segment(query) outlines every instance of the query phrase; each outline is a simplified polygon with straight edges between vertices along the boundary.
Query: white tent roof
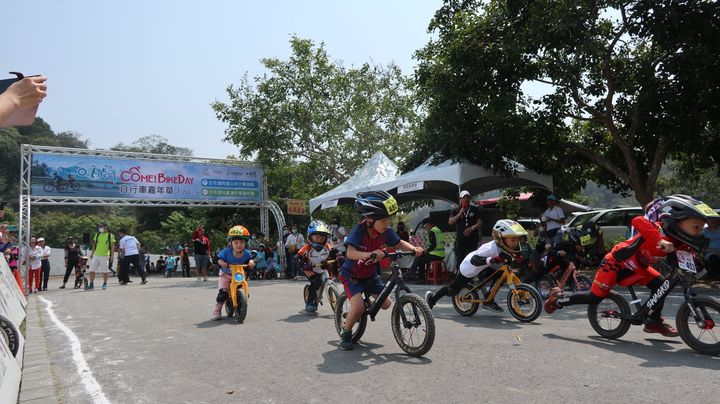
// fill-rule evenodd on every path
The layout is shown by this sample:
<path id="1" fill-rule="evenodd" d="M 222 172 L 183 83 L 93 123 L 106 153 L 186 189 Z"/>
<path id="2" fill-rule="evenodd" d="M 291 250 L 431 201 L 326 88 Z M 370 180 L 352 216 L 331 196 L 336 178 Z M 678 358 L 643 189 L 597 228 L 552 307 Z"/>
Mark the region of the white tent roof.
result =
<path id="1" fill-rule="evenodd" d="M 385 183 L 377 185 L 381 188 L 395 194 L 400 201 L 427 198 L 442 199 L 455 203 L 458 198 L 460 190 L 467 190 L 473 195 L 501 188 L 525 186 L 552 189 L 553 185 L 552 177 L 540 174 L 526 170 L 523 166 L 515 164 L 518 172 L 516 176 L 508 176 L 497 174 L 490 170 L 463 160 L 456 162 L 448 159 L 437 165 L 431 165 L 431 157 L 414 170 Z"/>
<path id="2" fill-rule="evenodd" d="M 396 164 L 381 152 L 377 152 L 349 179 L 337 187 L 310 200 L 309 203 L 310 212 L 315 211 L 318 207 L 323 208 L 327 208 L 335 206 L 340 202 L 348 202 L 341 199 L 355 199 L 356 193 L 373 189 L 377 189 L 376 185 L 390 181 L 398 177 L 400 171 Z"/>

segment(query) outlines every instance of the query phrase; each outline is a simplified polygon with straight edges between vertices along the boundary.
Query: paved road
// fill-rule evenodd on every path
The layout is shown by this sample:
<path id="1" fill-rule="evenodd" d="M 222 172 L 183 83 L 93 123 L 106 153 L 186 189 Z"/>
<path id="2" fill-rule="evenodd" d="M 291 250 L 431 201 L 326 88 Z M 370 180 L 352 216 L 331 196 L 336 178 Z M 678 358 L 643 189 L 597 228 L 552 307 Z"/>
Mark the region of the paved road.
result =
<path id="1" fill-rule="evenodd" d="M 434 347 L 423 359 L 405 356 L 392 337 L 388 312 L 383 312 L 375 323 L 370 323 L 362 344 L 350 352 L 340 351 L 329 309 L 321 307 L 316 317 L 301 313 L 303 281 L 253 281 L 249 311 L 245 324 L 209 320 L 216 293 L 216 283 L 198 284 L 194 278 L 150 278 L 150 284 L 122 286 L 112 283 L 107 291 L 57 290 L 60 279 L 51 279 L 51 291 L 31 296 L 27 328 L 32 354 L 27 361 L 20 402 L 99 403 L 208 403 L 225 402 L 278 403 L 342 401 L 347 402 L 523 402 L 597 402 L 603 400 L 642 402 L 718 401 L 720 397 L 720 358 L 696 354 L 677 338 L 670 339 L 644 333 L 636 326 L 620 341 L 606 341 L 596 336 L 588 323 L 584 308 L 567 308 L 550 317 L 544 314 L 533 324 L 521 324 L 506 313 L 501 315 L 480 310 L 473 318 L 463 318 L 455 313 L 448 299 L 435 307 L 437 334 Z M 672 296 L 665 313 L 674 315 L 679 298 Z M 434 286 L 410 285 L 419 295 Z M 48 309 L 48 303 L 58 319 L 55 323 Z M 72 335 L 78 336 L 73 353 Z"/>

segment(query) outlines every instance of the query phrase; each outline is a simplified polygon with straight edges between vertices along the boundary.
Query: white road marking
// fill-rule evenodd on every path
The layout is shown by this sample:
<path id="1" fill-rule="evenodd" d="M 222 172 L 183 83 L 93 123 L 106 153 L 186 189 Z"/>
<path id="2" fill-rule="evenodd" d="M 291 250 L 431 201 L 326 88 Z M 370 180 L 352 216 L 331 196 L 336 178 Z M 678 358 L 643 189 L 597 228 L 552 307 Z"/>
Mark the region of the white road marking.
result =
<path id="1" fill-rule="evenodd" d="M 41 296 L 37 296 L 41 301 L 46 304 L 46 309 L 51 319 L 59 329 L 65 333 L 70 341 L 71 345 L 72 357 L 76 365 L 78 374 L 87 392 L 92 399 L 92 402 L 98 404 L 110 404 L 110 402 L 104 394 L 100 385 L 94 377 L 83 355 L 79 338 L 74 334 L 72 330 L 62 323 L 57 317 L 52 309 L 53 303 Z"/>

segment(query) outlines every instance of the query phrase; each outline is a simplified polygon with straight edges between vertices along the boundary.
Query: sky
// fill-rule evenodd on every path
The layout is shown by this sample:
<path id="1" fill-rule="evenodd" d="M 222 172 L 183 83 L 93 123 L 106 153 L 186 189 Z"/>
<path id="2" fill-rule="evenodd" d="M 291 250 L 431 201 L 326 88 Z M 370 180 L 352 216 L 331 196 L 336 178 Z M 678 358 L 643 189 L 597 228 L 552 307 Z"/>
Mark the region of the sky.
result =
<path id="1" fill-rule="evenodd" d="M 367 62 L 379 64 L 397 63 L 407 75 L 412 73 L 417 62 L 411 56 L 429 41 L 428 25 L 434 13 L 442 4 L 441 0 L 285 1 L 221 1 L 155 0 L 91 1 L 15 0 L 3 5 L 3 25 L 6 36 L 2 46 L 1 78 L 11 77 L 5 72 L 20 71 L 27 75 L 42 74 L 48 77 L 48 95 L 37 112 L 56 132 L 73 131 L 90 141 L 90 148 L 106 149 L 121 142 L 127 144 L 149 134 L 166 137 L 171 145 L 190 148 L 197 157 L 224 158 L 237 152 L 236 146 L 222 141 L 226 125 L 217 119 L 210 106 L 213 101 L 227 101 L 226 89 L 229 84 L 237 84 L 245 73 L 252 77 L 266 72 L 258 60 L 267 57 L 286 59 L 290 53 L 289 41 L 292 35 L 324 43 L 331 59 L 342 61 L 347 68 Z"/>

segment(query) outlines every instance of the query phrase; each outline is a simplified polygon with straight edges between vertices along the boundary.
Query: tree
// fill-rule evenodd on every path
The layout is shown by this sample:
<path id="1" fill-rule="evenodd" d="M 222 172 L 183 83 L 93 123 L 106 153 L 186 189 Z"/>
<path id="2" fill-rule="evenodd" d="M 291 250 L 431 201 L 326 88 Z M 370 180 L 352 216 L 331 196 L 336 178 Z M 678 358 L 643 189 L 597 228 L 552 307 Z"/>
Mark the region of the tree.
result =
<path id="1" fill-rule="evenodd" d="M 225 140 L 239 145 L 241 158 L 255 157 L 266 169 L 269 184 L 279 183 L 283 186 L 269 192 L 271 196 L 305 198 L 314 196 L 345 180 L 375 152 L 381 150 L 392 159 L 403 160 L 411 148 L 411 136 L 419 119 L 414 106 L 410 82 L 396 65 L 379 66 L 366 63 L 358 68 L 346 68 L 341 63 L 330 61 L 322 42 L 318 47 L 310 40 L 291 37 L 292 56 L 287 60 L 268 58 L 260 60 L 268 72 L 251 80 L 246 75 L 238 86 L 230 85 L 227 89 L 230 103 L 214 102 L 212 106 L 219 120 L 228 124 Z"/>
<path id="2" fill-rule="evenodd" d="M 116 145 L 111 147 L 111 150 L 125 151 L 158 154 L 176 155 L 183 156 L 193 156 L 192 150 L 188 148 L 170 145 L 167 138 L 157 135 L 148 135 L 140 138 L 130 145 L 126 145 L 122 142 Z"/>
<path id="3" fill-rule="evenodd" d="M 507 1 L 493 0 L 484 2 L 449 0 L 436 14 L 429 28 L 439 35 L 416 54 L 420 61 L 416 74 L 420 98 L 428 113 L 419 151 L 411 165 L 419 162 L 429 153 L 438 152 L 443 156 L 463 157 L 501 172 L 514 172 L 514 160 L 534 170 L 554 175 L 557 189 L 568 195 L 591 179 L 616 191 L 633 190 L 641 205 L 653 198 L 661 165 L 669 157 L 681 163 L 693 174 L 716 165 L 720 158 L 720 40 L 720 7 L 717 2 L 661 0 L 655 1 Z M 545 94 L 538 96 L 527 92 L 530 85 L 544 85 Z"/>

